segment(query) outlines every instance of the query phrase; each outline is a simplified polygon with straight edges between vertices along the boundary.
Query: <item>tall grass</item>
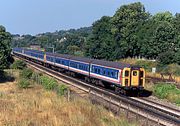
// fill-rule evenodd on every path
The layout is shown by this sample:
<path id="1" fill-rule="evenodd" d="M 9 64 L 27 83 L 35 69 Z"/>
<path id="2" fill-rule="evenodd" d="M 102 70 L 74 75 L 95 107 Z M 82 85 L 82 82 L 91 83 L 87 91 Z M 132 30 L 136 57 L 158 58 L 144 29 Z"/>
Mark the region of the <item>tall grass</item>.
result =
<path id="1" fill-rule="evenodd" d="M 0 108 L 1 112 L 0 113 L 0 125 L 21 126 L 27 126 L 31 125 L 36 126 L 137 126 L 137 124 L 132 122 L 128 122 L 124 117 L 114 117 L 112 113 L 104 109 L 100 106 L 94 105 L 87 101 L 80 98 L 77 98 L 68 102 L 66 98 L 62 97 L 58 97 L 56 93 L 48 90 L 44 90 L 41 85 L 34 85 L 34 87 L 27 90 L 19 90 L 14 84 L 10 86 L 9 85 L 5 88 L 11 88 L 1 97 Z M 0 87 L 0 92 L 4 89 Z M 7 93 L 11 91 L 12 93 Z"/>

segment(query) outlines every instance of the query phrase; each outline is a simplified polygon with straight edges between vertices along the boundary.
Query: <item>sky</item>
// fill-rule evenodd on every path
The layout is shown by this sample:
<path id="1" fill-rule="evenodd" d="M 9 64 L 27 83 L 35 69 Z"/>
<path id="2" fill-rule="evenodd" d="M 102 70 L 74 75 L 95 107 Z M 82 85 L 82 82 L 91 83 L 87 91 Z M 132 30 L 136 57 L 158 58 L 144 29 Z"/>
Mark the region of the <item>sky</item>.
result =
<path id="1" fill-rule="evenodd" d="M 180 0 L 124 0 L 0 0 L 0 25 L 5 26 L 7 31 L 13 34 L 28 34 L 35 35 L 39 33 L 49 32 L 53 32 L 57 30 L 65 30 L 73 28 L 77 29 L 78 28 L 91 26 L 93 22 L 99 19 L 103 16 L 113 16 L 118 8 L 122 5 L 127 4 L 134 2 L 140 2 L 145 5 L 146 10 L 152 14 L 159 12 L 169 11 L 174 14 L 178 11 L 180 14 Z"/>

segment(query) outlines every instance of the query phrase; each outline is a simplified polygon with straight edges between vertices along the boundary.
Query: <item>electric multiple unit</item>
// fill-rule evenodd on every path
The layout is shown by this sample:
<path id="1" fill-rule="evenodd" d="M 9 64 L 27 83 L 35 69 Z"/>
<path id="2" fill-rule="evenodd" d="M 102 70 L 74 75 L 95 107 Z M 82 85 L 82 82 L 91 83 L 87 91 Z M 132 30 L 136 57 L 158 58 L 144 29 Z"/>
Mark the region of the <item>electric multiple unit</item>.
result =
<path id="1" fill-rule="evenodd" d="M 101 60 L 79 57 L 69 55 L 65 55 L 59 54 L 40 51 L 28 49 L 20 48 L 13 48 L 13 54 L 16 55 L 20 56 L 29 60 L 36 61 L 42 64 L 42 65 L 54 67 L 78 74 L 82 75 L 85 79 L 86 80 L 94 82 L 98 84 L 99 83 L 103 83 L 116 87 L 117 91 L 121 90 L 125 90 L 136 89 L 141 90 L 144 88 L 145 80 L 145 72 L 144 68 L 127 64 L 117 62 L 113 62 Z"/>

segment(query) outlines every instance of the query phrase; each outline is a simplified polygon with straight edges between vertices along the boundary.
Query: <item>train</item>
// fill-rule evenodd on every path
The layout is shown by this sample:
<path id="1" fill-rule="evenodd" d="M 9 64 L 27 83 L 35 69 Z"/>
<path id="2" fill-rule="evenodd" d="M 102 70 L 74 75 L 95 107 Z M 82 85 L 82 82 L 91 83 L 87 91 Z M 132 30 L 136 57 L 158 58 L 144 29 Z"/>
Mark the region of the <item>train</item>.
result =
<path id="1" fill-rule="evenodd" d="M 144 89 L 145 83 L 145 69 L 139 66 L 134 66 L 134 65 L 117 62 L 108 61 L 95 59 L 88 58 L 75 56 L 64 54 L 60 54 L 42 51 L 38 50 L 23 48 L 13 48 L 12 50 L 12 54 L 26 59 L 50 68 L 60 72 L 65 72 L 72 76 L 77 76 L 82 78 L 87 82 L 97 85 L 101 85 L 105 87 L 114 87 L 115 91 L 115 92 L 124 94 L 128 91 L 141 91 Z"/>

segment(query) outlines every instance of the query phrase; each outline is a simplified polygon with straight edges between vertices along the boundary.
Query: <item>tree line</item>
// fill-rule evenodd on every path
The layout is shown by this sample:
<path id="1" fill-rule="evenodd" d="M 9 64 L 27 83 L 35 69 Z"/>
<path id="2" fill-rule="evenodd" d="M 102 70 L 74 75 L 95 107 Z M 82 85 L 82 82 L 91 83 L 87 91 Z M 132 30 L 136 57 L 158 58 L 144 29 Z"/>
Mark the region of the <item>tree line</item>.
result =
<path id="1" fill-rule="evenodd" d="M 93 22 L 92 33 L 89 37 L 87 43 L 86 55 L 95 58 L 99 59 L 114 60 L 122 58 L 132 57 L 143 57 L 149 59 L 157 59 L 164 64 L 176 63 L 180 64 L 180 14 L 178 13 L 173 16 L 170 12 L 156 13 L 158 14 L 152 15 L 146 11 L 144 6 L 139 2 L 133 3 L 128 5 L 124 5 L 120 7 L 112 17 L 106 16 L 103 17 L 99 20 L 94 23 Z"/>
<path id="2" fill-rule="evenodd" d="M 35 35 L 37 36 L 25 35 L 21 36 L 21 38 L 17 40 L 13 39 L 12 44 L 13 47 L 20 46 L 20 47 L 27 46 L 34 44 L 39 44 L 44 48 L 54 46 L 57 53 L 69 54 L 83 56 L 99 59 L 112 60 L 112 61 L 117 60 L 123 58 L 132 57 L 130 58 L 139 57 L 150 59 L 155 59 L 159 61 L 164 64 L 176 63 L 180 64 L 180 13 L 173 14 L 167 11 L 167 12 L 158 13 L 154 15 L 152 15 L 147 11 L 142 3 L 137 2 L 131 4 L 120 6 L 112 17 L 108 16 L 104 16 L 98 20 L 93 23 L 92 27 L 81 28 L 79 29 L 62 30 L 51 33 L 46 33 Z"/>

